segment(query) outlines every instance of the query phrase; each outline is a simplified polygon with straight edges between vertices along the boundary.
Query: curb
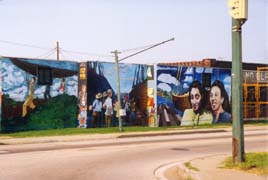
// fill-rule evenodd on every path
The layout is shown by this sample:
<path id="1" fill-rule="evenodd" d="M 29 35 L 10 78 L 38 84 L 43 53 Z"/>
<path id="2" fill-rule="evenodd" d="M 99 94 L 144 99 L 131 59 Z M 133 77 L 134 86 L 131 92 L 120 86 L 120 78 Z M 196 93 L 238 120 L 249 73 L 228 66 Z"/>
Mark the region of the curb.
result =
<path id="1" fill-rule="evenodd" d="M 184 161 L 181 161 L 173 163 L 163 165 L 157 168 L 154 172 L 154 176 L 159 180 L 175 180 L 180 179 L 184 180 L 186 179 L 201 180 L 197 172 L 191 170 L 186 167 L 185 167 L 184 163 L 189 161 L 185 160 L 182 160 Z"/>
<path id="2" fill-rule="evenodd" d="M 43 137 L 25 138 L 10 138 L 0 139 L 0 145 L 8 145 L 23 144 L 27 144 L 46 143 L 65 142 L 83 141 L 92 140 L 103 140 L 112 139 L 116 139 L 118 135 L 114 134 L 99 134 L 97 135 L 82 135 L 64 136 L 59 136 Z"/>
<path id="3" fill-rule="evenodd" d="M 177 132 L 171 131 L 173 132 L 145 132 L 141 134 L 137 133 L 133 134 L 125 134 L 117 136 L 117 138 L 121 138 L 138 137 L 148 137 L 155 136 L 172 135 L 179 135 L 190 134 L 207 133 L 214 133 L 223 132 L 227 132 L 227 131 L 223 129 L 219 129 L 213 130 L 215 129 L 211 130 L 211 129 L 209 130 L 189 130 Z"/>

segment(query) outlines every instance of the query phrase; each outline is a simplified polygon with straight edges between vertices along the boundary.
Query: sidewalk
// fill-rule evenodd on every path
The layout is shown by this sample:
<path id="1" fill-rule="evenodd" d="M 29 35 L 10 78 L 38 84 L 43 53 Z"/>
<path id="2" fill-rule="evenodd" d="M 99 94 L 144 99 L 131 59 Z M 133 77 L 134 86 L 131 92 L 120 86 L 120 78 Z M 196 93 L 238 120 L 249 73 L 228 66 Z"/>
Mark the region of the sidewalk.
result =
<path id="1" fill-rule="evenodd" d="M 99 140 L 110 139 L 121 138 L 142 137 L 156 136 L 171 135 L 187 134 L 202 133 L 213 133 L 230 131 L 226 129 L 222 129 L 218 128 L 220 129 L 192 129 L 182 130 L 184 129 L 176 130 L 155 131 L 143 132 L 124 132 L 120 133 L 100 134 L 89 134 L 75 135 L 55 136 L 39 137 L 23 138 L 1 137 L 0 138 L 0 145 L 25 144 L 43 143 L 62 142 L 82 141 L 91 140 Z"/>
<path id="2" fill-rule="evenodd" d="M 154 136 L 172 135 L 187 134 L 208 133 L 227 132 L 231 132 L 233 128 L 215 128 L 193 129 L 174 129 L 173 127 L 173 129 L 161 131 L 157 131 L 137 132 L 123 132 L 119 133 L 101 134 L 86 134 L 76 135 L 54 136 L 38 137 L 24 138 L 0 137 L 0 145 L 22 144 L 44 143 L 59 142 L 83 141 L 90 140 L 112 139 L 119 138 L 143 137 Z M 268 126 L 248 126 L 244 128 L 249 131 L 252 130 L 257 130 L 264 129 L 268 130 Z"/>
<path id="3" fill-rule="evenodd" d="M 185 162 L 175 163 L 177 164 L 172 164 L 163 168 L 161 171 L 164 172 L 162 178 L 159 179 L 164 180 L 185 180 L 189 179 L 194 180 L 233 180 L 231 179 L 238 180 L 267 180 L 268 176 L 262 176 L 248 173 L 236 170 L 226 169 L 222 168 L 223 165 L 221 164 L 227 156 L 228 155 L 217 155 L 213 156 L 210 156 L 201 158 L 197 158 L 186 162 L 190 162 L 191 166 L 197 168 L 198 170 L 199 171 L 191 170 L 184 165 Z"/>

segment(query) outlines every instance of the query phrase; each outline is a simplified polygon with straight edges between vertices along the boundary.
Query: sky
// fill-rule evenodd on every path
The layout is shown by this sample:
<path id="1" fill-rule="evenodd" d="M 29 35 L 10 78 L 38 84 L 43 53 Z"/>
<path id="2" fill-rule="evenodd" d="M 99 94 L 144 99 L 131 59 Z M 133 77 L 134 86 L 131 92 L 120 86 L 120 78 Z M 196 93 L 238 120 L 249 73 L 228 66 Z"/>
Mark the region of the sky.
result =
<path id="1" fill-rule="evenodd" d="M 74 1 L 68 0 L 0 0 L 0 55 L 4 56 L 57 59 L 54 49 L 58 40 L 60 48 L 60 59 L 78 61 L 103 61 L 114 62 L 112 51 L 117 50 L 121 52 L 119 59 L 123 58 L 144 48 L 164 41 L 174 37 L 176 39 L 132 57 L 124 60 L 124 63 L 132 63 L 151 64 L 161 62 L 174 62 L 200 60 L 208 58 L 231 61 L 231 18 L 228 12 L 227 0 L 137 0 L 133 1 L 127 0 L 78 0 Z M 248 0 L 248 19 L 242 28 L 242 40 L 243 62 L 268 63 L 268 0 Z M 26 45 L 36 46 L 34 48 Z"/>

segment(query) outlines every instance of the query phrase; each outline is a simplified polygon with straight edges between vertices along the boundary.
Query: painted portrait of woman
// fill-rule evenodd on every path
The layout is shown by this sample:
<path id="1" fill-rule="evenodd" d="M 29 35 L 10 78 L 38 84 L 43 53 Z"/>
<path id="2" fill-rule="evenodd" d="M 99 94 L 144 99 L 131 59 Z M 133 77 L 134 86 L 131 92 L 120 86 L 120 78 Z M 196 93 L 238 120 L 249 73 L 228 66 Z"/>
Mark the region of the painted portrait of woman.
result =
<path id="1" fill-rule="evenodd" d="M 209 94 L 210 100 L 210 104 L 213 116 L 213 122 L 211 123 L 227 123 L 231 122 L 230 106 L 229 102 L 229 98 L 224 86 L 224 85 L 221 81 L 217 80 L 213 82 L 212 86 L 211 84 L 210 96 Z"/>
<path id="2" fill-rule="evenodd" d="M 196 80 L 192 82 L 189 88 L 189 95 L 188 99 L 190 104 L 191 104 L 191 109 L 185 109 L 181 122 L 181 125 L 193 125 L 191 126 L 202 124 L 211 124 L 212 122 L 212 116 L 211 112 L 207 111 L 204 107 L 205 107 L 204 102 L 204 90 L 203 90 L 200 82 Z"/>

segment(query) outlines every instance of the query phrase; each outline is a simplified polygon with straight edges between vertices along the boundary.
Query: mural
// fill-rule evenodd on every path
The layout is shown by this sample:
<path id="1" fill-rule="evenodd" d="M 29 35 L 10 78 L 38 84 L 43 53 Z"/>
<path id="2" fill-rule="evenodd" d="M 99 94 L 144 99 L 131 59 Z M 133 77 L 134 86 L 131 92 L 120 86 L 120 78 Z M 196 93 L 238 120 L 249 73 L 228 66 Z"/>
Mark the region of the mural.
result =
<path id="1" fill-rule="evenodd" d="M 79 68 L 79 82 L 78 87 L 79 91 L 78 96 L 78 106 L 79 110 L 78 119 L 78 127 L 82 128 L 86 128 L 87 126 L 87 63 L 83 62 L 84 63 L 80 63 Z"/>
<path id="2" fill-rule="evenodd" d="M 146 112 L 147 104 L 147 65 L 127 64 L 119 64 L 120 80 L 120 92 L 121 102 L 120 113 L 116 112 L 118 106 L 116 90 L 115 64 L 106 62 L 87 62 L 87 127 L 105 127 L 118 126 L 118 119 L 119 113 L 123 120 L 123 125 L 147 125 L 147 110 Z"/>
<path id="3" fill-rule="evenodd" d="M 73 62 L 55 61 L 33 59 L 15 58 L 9 58 L 3 57 L 1 60 L 1 70 L 0 75 L 2 83 L 1 84 L 2 103 L 1 126 L 3 132 L 30 130 L 48 129 L 55 128 L 74 127 L 76 126 L 77 102 L 77 96 L 78 78 L 77 74 L 78 70 L 78 64 Z"/>
<path id="4" fill-rule="evenodd" d="M 159 122 L 159 126 L 176 125 L 189 125 L 193 126 L 201 124 L 227 123 L 231 122 L 230 106 L 231 84 L 230 69 L 209 68 L 201 67 L 187 67 L 163 66 L 159 65 L 157 68 L 157 103 Z"/>

